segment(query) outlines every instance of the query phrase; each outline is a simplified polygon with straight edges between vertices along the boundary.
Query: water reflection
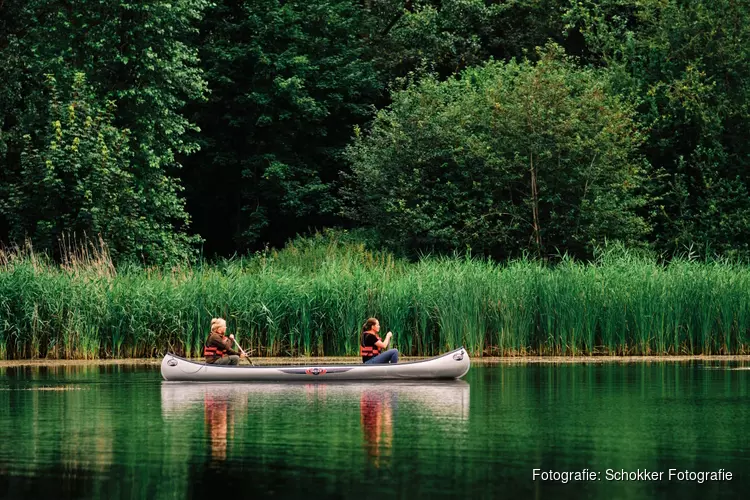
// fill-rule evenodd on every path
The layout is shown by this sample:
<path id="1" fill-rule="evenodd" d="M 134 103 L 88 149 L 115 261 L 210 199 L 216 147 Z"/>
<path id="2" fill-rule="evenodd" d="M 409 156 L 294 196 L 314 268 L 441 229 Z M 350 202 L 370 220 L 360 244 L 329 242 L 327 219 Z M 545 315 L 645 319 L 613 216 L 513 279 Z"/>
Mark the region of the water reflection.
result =
<path id="1" fill-rule="evenodd" d="M 228 422 L 231 418 L 229 410 L 229 402 L 223 399 L 218 399 L 209 393 L 204 393 L 204 407 L 205 423 L 207 428 L 207 432 L 210 437 L 211 453 L 211 457 L 216 461 L 222 461 L 226 460 L 227 439 L 229 437 Z"/>
<path id="2" fill-rule="evenodd" d="M 328 426 L 337 427 L 340 434 L 347 434 L 347 429 L 358 420 L 362 445 L 369 462 L 377 468 L 389 464 L 394 440 L 394 426 L 399 412 L 407 415 L 406 420 L 423 419 L 428 427 L 443 426 L 446 432 L 454 431 L 456 422 L 468 423 L 469 411 L 469 384 L 463 381 L 441 381 L 427 384 L 411 382 L 383 383 L 249 383 L 245 384 L 217 383 L 186 383 L 164 382 L 161 387 L 162 416 L 166 419 L 188 419 L 202 408 L 205 427 L 205 436 L 212 460 L 218 462 L 226 460 L 235 439 L 237 447 L 253 448 L 258 440 L 276 440 L 282 446 L 285 440 L 282 429 L 293 422 L 305 422 L 304 427 Z M 234 427 L 248 429 L 253 428 L 262 432 L 235 436 Z M 286 432 L 305 432 L 301 428 Z M 291 442 L 295 439 L 290 435 L 287 440 Z M 316 439 L 314 434 L 306 439 Z"/>
<path id="3" fill-rule="evenodd" d="M 360 400 L 360 420 L 364 436 L 365 449 L 373 464 L 376 468 L 380 468 L 381 462 L 381 456 L 388 461 L 390 456 L 393 434 L 393 411 L 396 401 L 394 395 L 389 392 L 379 392 L 364 390 Z"/>
<path id="4" fill-rule="evenodd" d="M 475 366 L 467 376 L 471 386 L 471 419 L 469 415 L 469 386 L 464 383 L 422 383 L 196 384 L 162 383 L 157 367 L 140 369 L 75 367 L 56 370 L 18 369 L 6 375 L 0 387 L 0 469 L 0 498 L 200 498 L 214 496 L 271 497 L 283 500 L 311 497 L 367 500 L 401 498 L 530 498 L 570 500 L 580 498 L 743 498 L 750 487 L 750 438 L 743 430 L 750 421 L 750 372 L 731 369 L 744 365 L 714 362 Z M 734 473 L 732 481 L 697 484 L 689 481 L 597 481 L 566 483 L 531 481 L 532 468 L 556 471 L 622 469 L 666 470 L 673 467 L 698 471 L 724 469 Z"/>

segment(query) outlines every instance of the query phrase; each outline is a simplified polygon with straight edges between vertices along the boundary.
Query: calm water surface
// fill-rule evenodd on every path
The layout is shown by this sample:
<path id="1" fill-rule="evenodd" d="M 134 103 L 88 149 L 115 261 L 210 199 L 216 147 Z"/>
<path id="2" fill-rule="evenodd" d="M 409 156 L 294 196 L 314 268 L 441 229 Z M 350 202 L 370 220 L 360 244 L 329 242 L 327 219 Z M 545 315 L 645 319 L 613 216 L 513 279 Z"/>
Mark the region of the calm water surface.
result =
<path id="1" fill-rule="evenodd" d="M 474 366 L 464 380 L 453 383 L 185 384 L 162 382 L 156 366 L 103 366 L 0 369 L 0 498 L 182 498 L 210 496 L 296 498 L 652 498 L 745 497 L 750 485 L 750 371 L 735 363 L 667 363 L 638 364 Z M 600 480 L 563 483 L 531 480 L 533 468 L 561 472 L 587 469 L 599 473 Z M 668 469 L 695 471 L 730 471 L 732 481 L 706 482 L 667 480 Z M 664 471 L 663 481 L 607 481 L 606 469 Z"/>

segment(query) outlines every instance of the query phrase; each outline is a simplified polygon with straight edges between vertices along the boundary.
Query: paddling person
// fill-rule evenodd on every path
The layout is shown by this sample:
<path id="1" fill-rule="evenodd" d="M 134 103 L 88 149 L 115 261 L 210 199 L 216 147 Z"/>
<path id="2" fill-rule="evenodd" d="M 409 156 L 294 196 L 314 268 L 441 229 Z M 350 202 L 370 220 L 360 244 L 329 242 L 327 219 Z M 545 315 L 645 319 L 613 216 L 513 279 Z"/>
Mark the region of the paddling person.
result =
<path id="1" fill-rule="evenodd" d="M 234 334 L 227 337 L 225 335 L 227 329 L 226 322 L 223 318 L 213 318 L 211 322 L 211 332 L 204 348 L 204 354 L 207 364 L 224 365 L 238 365 L 240 358 L 244 356 L 233 349 L 234 343 Z"/>
<path id="2" fill-rule="evenodd" d="M 398 349 L 390 349 L 386 350 L 392 338 L 392 332 L 388 332 L 384 341 L 379 337 L 380 325 L 378 319 L 374 318 L 368 318 L 364 324 L 360 342 L 360 353 L 364 364 L 377 364 L 398 363 Z"/>

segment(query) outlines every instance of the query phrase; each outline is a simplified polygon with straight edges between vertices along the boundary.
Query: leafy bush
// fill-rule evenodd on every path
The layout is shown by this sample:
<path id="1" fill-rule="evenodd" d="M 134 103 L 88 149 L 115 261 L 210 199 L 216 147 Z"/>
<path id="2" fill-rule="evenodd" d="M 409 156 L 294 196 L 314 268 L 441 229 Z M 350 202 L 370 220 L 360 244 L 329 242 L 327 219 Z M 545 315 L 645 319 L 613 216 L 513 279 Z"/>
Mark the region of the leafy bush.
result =
<path id="1" fill-rule="evenodd" d="M 538 62 L 492 62 L 444 82 L 428 78 L 394 95 L 391 108 L 379 112 L 369 133 L 360 133 L 347 153 L 352 163 L 351 187 L 345 192 L 350 202 L 349 216 L 372 226 L 392 245 L 413 249 L 462 250 L 468 247 L 477 252 L 499 256 L 518 255 L 527 250 L 541 256 L 562 248 L 575 255 L 588 255 L 608 238 L 636 244 L 649 229 L 636 210 L 647 201 L 640 189 L 645 163 L 638 151 L 643 136 L 633 119 L 633 107 L 609 91 L 608 73 L 592 69 L 580 69 L 554 45 L 548 45 Z"/>

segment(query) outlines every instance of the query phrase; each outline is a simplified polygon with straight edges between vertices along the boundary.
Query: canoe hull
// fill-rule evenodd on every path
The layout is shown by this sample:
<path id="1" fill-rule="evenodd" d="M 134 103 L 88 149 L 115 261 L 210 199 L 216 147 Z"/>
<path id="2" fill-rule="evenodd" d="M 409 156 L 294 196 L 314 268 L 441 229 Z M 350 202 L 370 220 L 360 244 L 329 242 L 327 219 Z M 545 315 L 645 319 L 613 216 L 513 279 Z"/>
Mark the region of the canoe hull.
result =
<path id="1" fill-rule="evenodd" d="M 463 377 L 470 369 L 470 358 L 464 347 L 430 359 L 397 364 L 353 365 L 262 366 L 219 366 L 191 361 L 172 354 L 166 354 L 161 363 L 161 373 L 164 380 L 171 381 L 187 381 L 204 382 L 227 381 L 313 381 L 372 380 L 437 379 L 455 379 Z"/>

